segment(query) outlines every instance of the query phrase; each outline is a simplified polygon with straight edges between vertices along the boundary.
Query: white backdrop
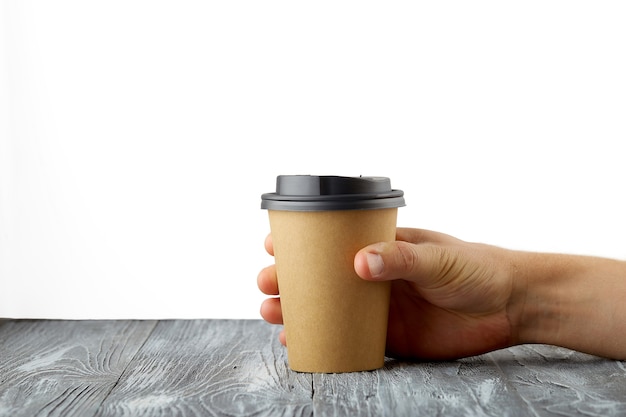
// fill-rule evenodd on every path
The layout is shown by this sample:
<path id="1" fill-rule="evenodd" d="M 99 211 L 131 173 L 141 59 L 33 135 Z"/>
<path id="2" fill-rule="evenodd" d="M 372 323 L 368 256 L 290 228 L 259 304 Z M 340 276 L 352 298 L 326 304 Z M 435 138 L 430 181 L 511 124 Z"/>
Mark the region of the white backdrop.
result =
<path id="1" fill-rule="evenodd" d="M 257 318 L 262 296 L 256 288 L 256 273 L 272 259 L 263 251 L 263 240 L 269 229 L 265 212 L 260 209 L 260 193 L 272 191 L 277 174 L 389 175 L 395 188 L 404 189 L 408 206 L 400 210 L 399 225 L 434 229 L 467 239 L 521 249 L 580 253 L 626 258 L 625 140 L 626 134 L 626 7 L 623 2 L 541 1 L 414 2 L 174 1 L 0 1 L 0 317 L 103 318 Z"/>

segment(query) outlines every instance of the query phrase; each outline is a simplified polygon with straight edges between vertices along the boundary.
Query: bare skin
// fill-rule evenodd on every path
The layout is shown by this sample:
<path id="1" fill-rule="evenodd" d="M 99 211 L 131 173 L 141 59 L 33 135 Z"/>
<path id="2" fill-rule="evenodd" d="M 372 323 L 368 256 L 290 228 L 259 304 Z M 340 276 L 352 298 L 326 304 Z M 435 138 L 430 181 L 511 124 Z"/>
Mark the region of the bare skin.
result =
<path id="1" fill-rule="evenodd" d="M 616 359 L 626 359 L 626 301 L 626 262 L 594 257 L 514 251 L 488 245 L 466 242 L 441 233 L 418 229 L 398 228 L 396 242 L 376 243 L 357 252 L 354 261 L 355 272 L 364 280 L 391 280 L 392 284 L 387 340 L 387 354 L 392 357 L 411 359 L 451 359 L 469 356 L 524 343 L 547 343 Z M 276 271 L 273 265 L 262 270 L 258 277 L 258 288 L 267 295 L 278 296 Z M 279 296 L 264 301 L 261 307 L 261 316 L 270 323 L 283 324 Z M 273 255 L 272 239 L 269 235 L 265 242 L 266 251 Z M 285 345 L 284 331 L 278 338 Z"/>

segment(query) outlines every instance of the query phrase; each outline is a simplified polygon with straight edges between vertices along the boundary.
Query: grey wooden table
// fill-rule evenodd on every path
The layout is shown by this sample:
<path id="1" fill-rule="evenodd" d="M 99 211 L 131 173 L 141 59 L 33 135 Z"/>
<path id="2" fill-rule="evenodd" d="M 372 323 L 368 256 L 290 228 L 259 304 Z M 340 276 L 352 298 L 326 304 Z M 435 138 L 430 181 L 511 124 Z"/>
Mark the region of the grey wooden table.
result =
<path id="1" fill-rule="evenodd" d="M 392 416 L 616 416 L 626 415 L 626 364 L 549 346 L 535 345 L 520 346 L 458 361 L 415 363 L 387 360 L 384 368 L 377 371 L 346 374 L 309 374 L 292 372 L 287 367 L 285 350 L 277 341 L 278 327 L 255 320 L 85 321 L 0 320 L 0 416 L 279 416 L 283 415 Z"/>

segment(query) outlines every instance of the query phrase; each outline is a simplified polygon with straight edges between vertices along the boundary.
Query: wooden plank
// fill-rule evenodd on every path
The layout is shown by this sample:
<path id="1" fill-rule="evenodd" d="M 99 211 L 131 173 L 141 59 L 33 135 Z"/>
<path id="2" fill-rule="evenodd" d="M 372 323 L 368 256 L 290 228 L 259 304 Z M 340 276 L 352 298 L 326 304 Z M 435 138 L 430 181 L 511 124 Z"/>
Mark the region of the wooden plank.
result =
<path id="1" fill-rule="evenodd" d="M 212 415 L 299 416 L 312 415 L 311 391 L 312 379 L 310 374 L 299 374 L 288 370 L 284 348 L 278 343 L 277 336 L 279 328 L 258 320 L 189 320 L 185 321 L 161 321 L 102 406 L 96 416 L 199 416 Z"/>
<path id="2" fill-rule="evenodd" d="M 386 415 L 409 416 L 417 415 L 438 416 L 443 415 L 466 416 L 492 416 L 529 415 L 529 408 L 515 392 L 511 392 L 503 381 L 494 364 L 483 356 L 458 361 L 413 363 L 391 360 L 387 360 L 384 369 L 363 373 L 331 375 L 318 374 L 314 375 L 314 401 L 316 414 L 331 416 L 373 416 Z"/>
<path id="3" fill-rule="evenodd" d="M 606 416 L 626 415 L 626 365 L 622 362 L 603 359 L 549 346 L 520 346 L 458 361 L 410 363 L 388 359 L 382 370 L 347 374 L 308 374 L 291 372 L 287 367 L 286 350 L 276 341 L 280 328 L 258 320 L 180 320 L 155 322 L 107 321 L 66 322 L 60 321 L 10 321 L 0 322 L 0 416 L 42 415 L 129 416 L 281 415 L 364 416 L 384 415 L 533 416 L 579 415 Z"/>
<path id="4" fill-rule="evenodd" d="M 536 410 L 538 415 L 571 416 L 579 415 L 590 416 L 626 416 L 626 367 L 624 362 L 609 360 L 561 348 L 542 345 L 524 345 L 492 353 L 492 357 L 504 374 L 508 375 L 509 382 L 516 390 L 526 403 Z"/>
<path id="5" fill-rule="evenodd" d="M 123 321 L 57 321 L 10 320 L 0 323 L 0 416 L 92 416 L 117 382 L 126 366 L 148 337 L 157 322 Z"/>
<path id="6" fill-rule="evenodd" d="M 603 359 L 551 346 L 520 346 L 484 355 L 455 361 L 411 363 L 388 359 L 384 369 L 365 373 L 331 375 L 317 374 L 313 375 L 315 415 L 336 416 L 418 415 L 439 416 L 444 415 L 467 416 L 626 416 L 626 366 L 622 362 Z"/>

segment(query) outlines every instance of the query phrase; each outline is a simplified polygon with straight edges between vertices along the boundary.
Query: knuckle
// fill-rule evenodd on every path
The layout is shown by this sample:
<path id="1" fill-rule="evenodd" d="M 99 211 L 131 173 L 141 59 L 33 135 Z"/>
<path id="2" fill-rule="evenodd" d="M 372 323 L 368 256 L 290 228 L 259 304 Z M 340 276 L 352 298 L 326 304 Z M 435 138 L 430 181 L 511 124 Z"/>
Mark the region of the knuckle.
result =
<path id="1" fill-rule="evenodd" d="M 417 254 L 412 249 L 410 245 L 403 242 L 396 242 L 397 249 L 400 266 L 404 271 L 411 272 L 415 270 L 417 266 L 418 260 Z"/>

